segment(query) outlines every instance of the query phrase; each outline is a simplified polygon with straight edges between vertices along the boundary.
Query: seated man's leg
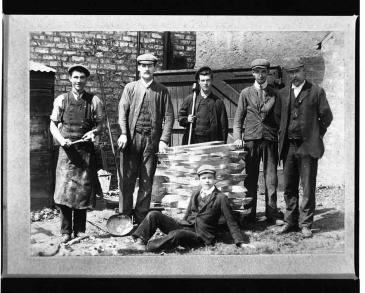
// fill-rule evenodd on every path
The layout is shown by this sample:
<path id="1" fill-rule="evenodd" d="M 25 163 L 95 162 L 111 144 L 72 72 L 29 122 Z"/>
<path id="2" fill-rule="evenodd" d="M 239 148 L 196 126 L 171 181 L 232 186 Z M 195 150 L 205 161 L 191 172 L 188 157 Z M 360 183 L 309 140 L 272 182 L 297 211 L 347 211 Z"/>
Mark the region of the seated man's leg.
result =
<path id="1" fill-rule="evenodd" d="M 170 232 L 165 236 L 160 238 L 154 239 L 148 242 L 146 250 L 152 252 L 163 250 L 171 249 L 175 248 L 179 246 L 188 247 L 195 247 L 203 245 L 204 243 L 202 239 L 198 237 L 198 236 L 195 232 L 183 229 L 178 229 L 180 230 L 175 230 Z"/>
<path id="2" fill-rule="evenodd" d="M 132 237 L 141 239 L 146 244 L 148 241 L 154 234 L 158 228 L 165 234 L 167 234 L 171 231 L 181 229 L 181 226 L 177 222 L 177 221 L 172 218 L 165 215 L 160 212 L 156 211 L 150 211 L 135 232 L 133 233 Z"/>

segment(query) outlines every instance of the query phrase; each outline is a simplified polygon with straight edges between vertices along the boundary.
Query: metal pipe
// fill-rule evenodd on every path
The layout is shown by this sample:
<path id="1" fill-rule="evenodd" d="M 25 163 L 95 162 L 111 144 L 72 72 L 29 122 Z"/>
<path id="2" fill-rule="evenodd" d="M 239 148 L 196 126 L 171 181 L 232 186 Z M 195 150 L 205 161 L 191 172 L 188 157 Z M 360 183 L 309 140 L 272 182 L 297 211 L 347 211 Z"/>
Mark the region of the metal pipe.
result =
<path id="1" fill-rule="evenodd" d="M 137 58 L 140 54 L 140 45 L 141 33 L 139 30 L 137 33 Z M 136 59 L 136 80 L 140 79 L 139 78 L 138 63 Z"/>
<path id="2" fill-rule="evenodd" d="M 165 70 L 169 69 L 168 63 L 170 58 L 169 57 L 170 38 L 170 33 L 169 31 L 165 31 L 164 34 L 163 55 L 163 69 Z"/>

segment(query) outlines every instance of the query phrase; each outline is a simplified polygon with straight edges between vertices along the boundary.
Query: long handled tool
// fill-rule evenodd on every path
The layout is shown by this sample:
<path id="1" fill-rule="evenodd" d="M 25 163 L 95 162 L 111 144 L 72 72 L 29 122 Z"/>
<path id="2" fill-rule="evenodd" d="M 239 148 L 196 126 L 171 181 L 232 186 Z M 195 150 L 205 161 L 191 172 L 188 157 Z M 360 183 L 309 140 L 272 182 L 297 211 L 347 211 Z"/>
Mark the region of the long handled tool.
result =
<path id="1" fill-rule="evenodd" d="M 190 115 L 194 116 L 195 108 L 196 99 L 197 91 L 197 85 L 198 84 L 194 83 L 192 89 L 193 93 L 193 97 L 192 114 Z M 191 122 L 189 131 L 188 144 L 189 146 L 191 142 L 192 132 L 194 122 Z"/>
<path id="2" fill-rule="evenodd" d="M 117 236 L 123 236 L 129 233 L 133 228 L 133 223 L 130 217 L 122 214 L 123 212 L 123 194 L 122 194 L 120 178 L 121 178 L 120 173 L 117 162 L 116 157 L 113 140 L 111 132 L 109 120 L 107 112 L 107 107 L 106 98 L 104 92 L 101 76 L 99 74 L 98 77 L 105 106 L 105 112 L 108 131 L 114 160 L 117 172 L 119 192 L 119 207 L 117 215 L 113 215 L 107 220 L 106 227 L 110 234 Z"/>

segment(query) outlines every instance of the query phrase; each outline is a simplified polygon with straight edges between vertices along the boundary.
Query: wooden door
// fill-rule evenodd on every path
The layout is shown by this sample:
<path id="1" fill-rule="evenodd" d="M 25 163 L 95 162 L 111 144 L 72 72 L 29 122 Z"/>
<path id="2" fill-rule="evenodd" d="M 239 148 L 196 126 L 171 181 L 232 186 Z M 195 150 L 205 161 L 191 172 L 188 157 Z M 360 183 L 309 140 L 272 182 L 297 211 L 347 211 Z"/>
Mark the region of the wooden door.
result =
<path id="1" fill-rule="evenodd" d="M 233 68 L 231 69 L 222 69 L 214 70 L 213 87 L 213 93 L 224 101 L 227 112 L 229 123 L 229 132 L 228 143 L 233 142 L 232 133 L 232 129 L 234 117 L 237 107 L 240 92 L 245 88 L 252 85 L 255 81 L 250 68 Z M 171 96 L 174 109 L 175 119 L 171 142 L 171 146 L 181 145 L 184 128 L 178 125 L 178 113 L 185 98 L 192 93 L 192 87 L 195 80 L 195 76 L 196 70 L 173 70 L 169 71 L 155 72 L 155 81 L 159 82 L 167 87 Z M 276 89 L 282 86 L 280 83 L 281 77 L 281 71 L 280 67 L 271 67 L 268 79 L 268 83 L 273 85 Z"/>

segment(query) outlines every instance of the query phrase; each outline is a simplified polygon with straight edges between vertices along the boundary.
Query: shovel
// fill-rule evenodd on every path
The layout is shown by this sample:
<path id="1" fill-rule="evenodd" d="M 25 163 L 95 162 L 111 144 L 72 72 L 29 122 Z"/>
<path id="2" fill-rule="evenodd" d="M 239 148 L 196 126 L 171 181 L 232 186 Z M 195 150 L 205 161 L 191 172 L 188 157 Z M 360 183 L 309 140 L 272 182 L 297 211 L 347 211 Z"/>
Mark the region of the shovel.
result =
<path id="1" fill-rule="evenodd" d="M 123 210 L 123 195 L 120 186 L 120 179 L 121 177 L 116 158 L 113 140 L 111 132 L 110 125 L 107 112 L 107 105 L 104 93 L 101 76 L 98 75 L 102 95 L 104 99 L 106 119 L 107 125 L 111 146 L 112 151 L 117 172 L 119 192 L 119 208 L 116 215 L 113 215 L 107 220 L 106 227 L 109 233 L 115 236 L 123 236 L 129 233 L 133 228 L 133 223 L 130 217 L 122 214 Z"/>

